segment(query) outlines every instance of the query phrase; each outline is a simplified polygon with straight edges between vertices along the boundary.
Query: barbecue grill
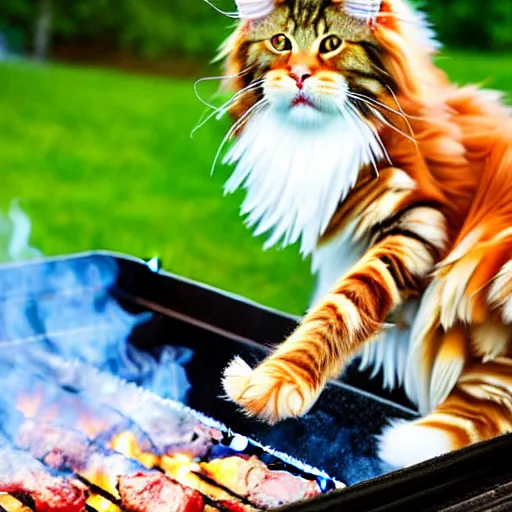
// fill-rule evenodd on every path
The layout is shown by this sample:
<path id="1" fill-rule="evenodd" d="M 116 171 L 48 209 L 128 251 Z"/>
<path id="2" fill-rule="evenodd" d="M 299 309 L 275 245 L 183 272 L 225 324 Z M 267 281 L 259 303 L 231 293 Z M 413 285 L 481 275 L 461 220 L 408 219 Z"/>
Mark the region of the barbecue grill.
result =
<path id="1" fill-rule="evenodd" d="M 286 421 L 273 427 L 248 419 L 221 396 L 220 374 L 236 353 L 254 364 L 295 328 L 298 319 L 201 284 L 161 271 L 156 260 L 147 262 L 123 255 L 98 252 L 0 266 L 0 326 L 2 393 L 0 397 L 0 510 L 109 511 L 129 510 L 232 511 L 280 510 L 285 511 L 405 511 L 512 510 L 512 436 L 504 436 L 399 472 L 383 465 L 376 456 L 376 437 L 390 418 L 414 418 L 416 413 L 401 392 L 384 393 L 378 375 L 374 380 L 350 367 L 341 380 L 330 383 L 311 412 L 303 419 Z"/>

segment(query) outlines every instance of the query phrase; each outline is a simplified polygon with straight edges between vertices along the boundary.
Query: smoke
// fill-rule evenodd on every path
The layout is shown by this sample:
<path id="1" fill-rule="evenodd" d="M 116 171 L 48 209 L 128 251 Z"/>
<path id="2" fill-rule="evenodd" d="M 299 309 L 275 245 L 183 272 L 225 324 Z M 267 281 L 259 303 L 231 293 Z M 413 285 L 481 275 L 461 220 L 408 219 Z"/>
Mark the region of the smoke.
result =
<path id="1" fill-rule="evenodd" d="M 42 257 L 42 253 L 37 249 L 31 246 L 29 242 L 31 233 L 31 221 L 27 215 L 20 206 L 18 200 L 13 200 L 6 216 L 0 216 L 0 262 L 17 261 L 38 258 Z"/>
<path id="2" fill-rule="evenodd" d="M 153 319 L 152 313 L 132 314 L 126 311 L 111 294 L 119 276 L 119 268 L 116 259 L 103 255 L 49 259 L 43 260 L 41 251 L 30 245 L 32 223 L 16 199 L 11 204 L 7 215 L 0 215 L 0 262 L 5 264 L 0 266 L 0 343 L 5 351 L 13 351 L 18 359 L 31 363 L 34 372 L 45 373 L 44 354 L 56 356 L 66 361 L 84 363 L 144 387 L 166 398 L 183 401 L 190 387 L 184 366 L 193 357 L 190 350 L 174 346 L 163 347 L 156 356 L 137 350 L 128 340 L 136 327 Z"/>

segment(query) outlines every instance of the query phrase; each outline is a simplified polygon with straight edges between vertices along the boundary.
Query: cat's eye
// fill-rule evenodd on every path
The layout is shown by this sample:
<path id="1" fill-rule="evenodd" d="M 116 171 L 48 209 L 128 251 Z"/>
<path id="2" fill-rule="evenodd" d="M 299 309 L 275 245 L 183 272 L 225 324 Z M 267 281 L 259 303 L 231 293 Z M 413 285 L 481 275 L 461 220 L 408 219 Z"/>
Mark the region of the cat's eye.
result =
<path id="1" fill-rule="evenodd" d="M 272 37 L 271 42 L 273 48 L 279 52 L 284 52 L 292 50 L 292 44 L 290 39 L 286 35 L 281 33 L 282 34 L 277 34 Z"/>
<path id="2" fill-rule="evenodd" d="M 322 40 L 321 44 L 319 49 L 320 53 L 325 54 L 331 53 L 339 49 L 343 42 L 338 36 L 332 35 Z"/>

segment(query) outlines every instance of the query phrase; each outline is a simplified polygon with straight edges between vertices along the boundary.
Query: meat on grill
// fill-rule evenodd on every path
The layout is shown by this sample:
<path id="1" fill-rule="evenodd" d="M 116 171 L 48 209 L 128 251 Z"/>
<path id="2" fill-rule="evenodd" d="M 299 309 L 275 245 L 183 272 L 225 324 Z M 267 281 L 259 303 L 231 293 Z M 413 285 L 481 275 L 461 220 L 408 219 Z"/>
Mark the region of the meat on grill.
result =
<path id="1" fill-rule="evenodd" d="M 203 511 L 204 505 L 201 492 L 185 487 L 173 479 L 153 470 L 148 470 L 135 460 L 103 447 L 102 435 L 92 440 L 83 432 L 21 417 L 14 425 L 16 447 L 29 452 L 34 457 L 53 469 L 73 472 L 116 498 L 121 496 L 124 507 L 135 512 L 147 510 L 157 512 L 190 512 Z M 157 447 L 158 455 L 187 454 L 193 459 L 213 456 L 217 442 L 223 438 L 222 430 L 211 421 L 206 424 L 191 411 L 177 402 L 162 399 L 133 385 L 100 373 L 84 372 L 92 378 L 79 378 L 81 372 L 72 372 L 58 381 L 84 393 L 79 399 L 95 396 L 99 410 L 105 407 L 117 410 L 115 414 L 109 413 L 108 430 L 104 437 L 108 440 L 121 422 L 139 424 L 133 433 L 140 431 L 153 447 Z M 252 506 L 265 509 L 274 508 L 318 495 L 321 491 L 316 482 L 297 477 L 285 471 L 272 471 L 256 457 L 233 456 L 201 464 L 197 472 L 231 493 L 234 499 L 216 499 L 205 493 L 224 509 L 246 511 Z M 44 508 L 37 509 L 74 512 L 74 508 Z M 93 384 L 88 391 L 82 389 L 84 382 Z M 111 386 L 103 385 L 111 378 Z M 239 501 L 234 496 L 242 497 L 245 502 Z M 147 447 L 142 443 L 141 451 Z"/>
<path id="2" fill-rule="evenodd" d="M 160 463 L 160 468 L 172 479 L 187 487 L 194 489 L 220 506 L 227 512 L 256 512 L 256 509 L 237 498 L 231 493 L 212 483 L 206 480 L 197 473 L 198 463 L 186 465 L 181 457 L 163 457 Z"/>
<path id="3" fill-rule="evenodd" d="M 129 476 L 123 476 L 119 478 L 118 485 L 118 490 L 124 507 L 131 512 L 203 512 L 204 508 L 204 502 L 200 493 L 196 491 L 183 486 L 160 473 L 147 474 L 143 473 L 140 473 Z"/>
<path id="4" fill-rule="evenodd" d="M 78 482 L 51 475 L 40 462 L 23 452 L 10 448 L 3 441 L 0 445 L 2 452 L 0 459 L 0 492 L 5 492 L 15 496 L 29 497 L 34 502 L 34 507 L 37 512 L 80 512 L 84 510 L 87 498 L 85 486 Z"/>
<path id="5" fill-rule="evenodd" d="M 303 479 L 285 471 L 272 471 L 255 456 L 248 458 L 235 456 L 222 459 L 217 459 L 200 465 L 202 474 L 237 495 L 246 499 L 254 506 L 265 509 L 275 508 L 319 495 L 321 491 L 316 482 Z"/>
<path id="6" fill-rule="evenodd" d="M 27 420 L 19 429 L 16 441 L 17 447 L 27 451 L 48 466 L 56 470 L 74 472 L 90 482 L 99 486 L 111 494 L 115 493 L 117 480 L 120 475 L 129 475 L 145 469 L 134 460 L 129 459 L 118 453 L 104 449 L 79 432 L 68 430 L 51 424 L 37 423 Z"/>
<path id="7" fill-rule="evenodd" d="M 27 420 L 19 430 L 17 441 L 19 446 L 23 448 L 52 468 L 73 471 L 96 485 L 95 476 L 99 478 L 102 488 L 116 497 L 117 492 L 124 508 L 133 512 L 145 511 L 156 512 L 203 512 L 203 499 L 199 492 L 189 489 L 174 481 L 159 472 L 146 470 L 136 462 L 117 453 L 106 450 L 92 442 L 80 433 L 60 428 L 51 424 L 38 424 Z"/>

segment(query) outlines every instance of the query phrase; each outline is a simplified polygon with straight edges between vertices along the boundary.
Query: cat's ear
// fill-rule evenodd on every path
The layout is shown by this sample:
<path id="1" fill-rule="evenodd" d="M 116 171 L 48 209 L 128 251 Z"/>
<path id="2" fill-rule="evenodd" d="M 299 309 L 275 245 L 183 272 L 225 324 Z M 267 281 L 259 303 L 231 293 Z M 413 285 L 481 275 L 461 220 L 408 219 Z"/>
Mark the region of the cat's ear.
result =
<path id="1" fill-rule="evenodd" d="M 382 5 L 382 0 L 332 0 L 332 4 L 342 4 L 344 10 L 346 14 L 352 17 L 368 21 L 374 21 L 380 12 Z"/>
<path id="2" fill-rule="evenodd" d="M 256 20 L 261 19 L 269 15 L 273 10 L 275 6 L 275 0 L 235 0 L 238 10 L 239 17 L 244 20 Z"/>

